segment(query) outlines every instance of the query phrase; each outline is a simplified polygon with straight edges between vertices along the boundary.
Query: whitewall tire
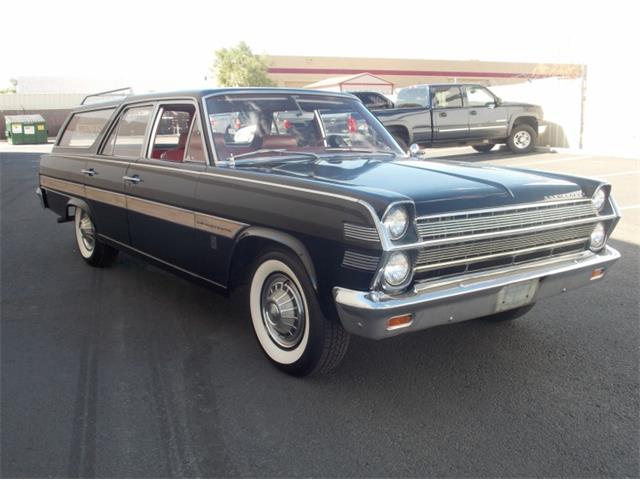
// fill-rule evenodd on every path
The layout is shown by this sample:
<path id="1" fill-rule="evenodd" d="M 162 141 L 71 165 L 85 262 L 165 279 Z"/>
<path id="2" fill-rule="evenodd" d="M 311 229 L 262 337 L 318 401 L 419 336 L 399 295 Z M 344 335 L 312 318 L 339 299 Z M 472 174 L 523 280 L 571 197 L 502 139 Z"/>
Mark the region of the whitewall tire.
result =
<path id="1" fill-rule="evenodd" d="M 117 257 L 118 250 L 110 246 L 105 244 L 98 239 L 97 231 L 93 220 L 88 212 L 80 207 L 75 207 L 74 221 L 76 242 L 81 256 L 88 263 L 93 266 L 104 267 L 112 265 Z"/>
<path id="2" fill-rule="evenodd" d="M 300 376 L 331 371 L 342 361 L 347 349 L 349 336 L 338 320 L 326 319 L 319 306 L 317 294 L 311 285 L 307 272 L 297 256 L 285 250 L 274 249 L 261 255 L 251 272 L 249 294 L 249 304 L 253 330 L 260 346 L 267 357 L 275 366 L 288 373 Z"/>

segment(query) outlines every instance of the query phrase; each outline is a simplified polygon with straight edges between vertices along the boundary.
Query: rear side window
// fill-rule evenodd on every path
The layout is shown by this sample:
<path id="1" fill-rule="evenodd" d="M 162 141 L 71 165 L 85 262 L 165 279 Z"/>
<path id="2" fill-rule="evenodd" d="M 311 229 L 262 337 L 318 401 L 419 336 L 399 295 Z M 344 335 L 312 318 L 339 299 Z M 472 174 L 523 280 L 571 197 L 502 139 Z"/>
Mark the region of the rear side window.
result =
<path id="1" fill-rule="evenodd" d="M 436 86 L 432 88 L 432 104 L 434 108 L 451 108 L 462 107 L 462 97 L 460 88 L 456 86 Z"/>
<path id="2" fill-rule="evenodd" d="M 116 127 L 112 131 L 102 153 L 105 155 L 110 155 L 120 157 L 126 157 L 137 158 L 141 157 L 147 128 L 153 108 L 152 106 L 128 108 L 117 123 Z"/>
<path id="3" fill-rule="evenodd" d="M 429 107 L 428 88 L 420 86 L 422 87 L 409 87 L 401 89 L 398 94 L 396 102 L 396 107 L 400 108 L 419 107 Z"/>
<path id="4" fill-rule="evenodd" d="M 113 113 L 115 109 L 107 109 L 77 113 L 73 115 L 64 132 L 58 145 L 68 147 L 89 147 L 93 145 L 98 136 Z"/>

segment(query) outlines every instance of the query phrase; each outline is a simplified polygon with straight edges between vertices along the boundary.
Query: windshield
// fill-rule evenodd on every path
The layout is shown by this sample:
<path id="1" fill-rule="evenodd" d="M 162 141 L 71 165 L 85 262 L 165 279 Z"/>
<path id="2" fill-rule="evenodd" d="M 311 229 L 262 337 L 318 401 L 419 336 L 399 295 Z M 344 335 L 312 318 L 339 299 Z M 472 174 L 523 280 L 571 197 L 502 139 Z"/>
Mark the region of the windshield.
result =
<path id="1" fill-rule="evenodd" d="M 324 155 L 335 155 L 350 152 L 395 155 L 403 154 L 387 131 L 358 100 L 337 96 L 276 93 L 252 94 L 237 93 L 211 97 L 207 101 L 207 113 L 218 160 L 240 160 L 255 159 L 259 157 L 286 156 L 317 159 Z"/>

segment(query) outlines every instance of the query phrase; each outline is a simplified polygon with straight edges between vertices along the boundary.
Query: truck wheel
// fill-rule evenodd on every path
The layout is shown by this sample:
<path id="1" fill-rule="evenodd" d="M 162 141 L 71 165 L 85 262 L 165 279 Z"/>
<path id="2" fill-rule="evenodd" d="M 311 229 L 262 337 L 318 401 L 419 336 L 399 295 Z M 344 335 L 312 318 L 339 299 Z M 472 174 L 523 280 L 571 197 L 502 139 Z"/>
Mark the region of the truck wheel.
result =
<path id="1" fill-rule="evenodd" d="M 402 150 L 405 153 L 409 151 L 409 147 L 406 142 L 401 136 L 392 134 L 392 136 L 394 139 L 398 144 Z"/>
<path id="2" fill-rule="evenodd" d="M 287 373 L 298 376 L 329 372 L 338 366 L 346 353 L 349 341 L 349 335 L 343 328 L 339 321 L 325 318 L 319 306 L 318 300 L 304 267 L 298 258 L 286 251 L 277 249 L 268 251 L 260 257 L 252 271 L 249 293 L 249 305 L 255 335 L 265 355 L 276 367 Z"/>
<path id="3" fill-rule="evenodd" d="M 489 143 L 488 144 L 474 145 L 471 147 L 475 150 L 481 153 L 486 153 L 492 150 L 495 145 L 496 144 Z"/>
<path id="4" fill-rule="evenodd" d="M 490 321 L 494 322 L 503 321 L 509 321 L 514 320 L 526 314 L 533 308 L 535 304 L 530 304 L 521 307 L 506 311 L 483 317 L 482 316 L 482 320 Z"/>
<path id="5" fill-rule="evenodd" d="M 529 124 L 519 124 L 514 126 L 507 142 L 508 146 L 513 153 L 528 153 L 534 148 L 537 138 L 537 133 Z"/>
<path id="6" fill-rule="evenodd" d="M 97 236 L 95 227 L 89 214 L 83 209 L 76 207 L 74 220 L 76 241 L 82 258 L 90 265 L 98 267 L 107 267 L 113 264 L 118 254 L 118 250 L 101 242 Z"/>

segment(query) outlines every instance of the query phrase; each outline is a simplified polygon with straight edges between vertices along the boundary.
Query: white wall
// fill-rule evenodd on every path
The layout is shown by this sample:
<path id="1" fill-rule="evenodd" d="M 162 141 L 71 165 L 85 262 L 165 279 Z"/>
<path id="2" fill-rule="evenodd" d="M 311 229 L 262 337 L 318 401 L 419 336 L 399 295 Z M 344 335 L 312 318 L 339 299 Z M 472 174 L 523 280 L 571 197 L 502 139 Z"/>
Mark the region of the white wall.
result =
<path id="1" fill-rule="evenodd" d="M 31 110 L 51 110 L 68 109 L 79 105 L 82 100 L 85 96 L 84 94 L 6 94 L 0 96 L 0 111 Z"/>

